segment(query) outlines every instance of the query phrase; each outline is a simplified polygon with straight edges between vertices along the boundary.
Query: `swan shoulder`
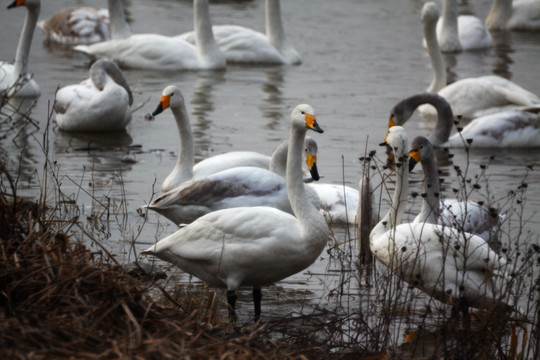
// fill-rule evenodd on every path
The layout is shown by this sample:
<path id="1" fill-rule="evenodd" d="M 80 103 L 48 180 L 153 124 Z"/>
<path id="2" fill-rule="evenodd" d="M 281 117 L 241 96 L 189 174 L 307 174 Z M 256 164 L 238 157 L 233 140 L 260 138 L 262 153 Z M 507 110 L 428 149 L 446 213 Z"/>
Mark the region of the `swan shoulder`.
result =
<path id="1" fill-rule="evenodd" d="M 205 159 L 194 165 L 193 170 L 193 178 L 198 178 L 207 176 L 230 168 L 247 166 L 268 169 L 270 164 L 271 157 L 257 152 L 247 151 L 232 151 L 223 154 L 219 154 Z"/>
<path id="2" fill-rule="evenodd" d="M 359 191 L 351 187 L 337 184 L 314 183 L 310 183 L 306 185 L 315 190 L 320 200 L 320 208 L 328 223 L 329 222 L 335 222 L 354 223 L 359 201 Z"/>
<path id="3" fill-rule="evenodd" d="M 60 43 L 73 45 L 76 44 L 87 44 L 109 40 L 110 39 L 109 20 L 109 14 L 108 9 L 88 7 L 82 7 L 78 8 L 66 8 L 59 11 L 47 20 L 39 21 L 37 25 L 43 32 L 48 39 Z"/>
<path id="4" fill-rule="evenodd" d="M 459 40 L 463 50 L 484 49 L 492 46 L 492 38 L 487 28 L 479 18 L 471 15 L 460 15 L 458 18 Z"/>

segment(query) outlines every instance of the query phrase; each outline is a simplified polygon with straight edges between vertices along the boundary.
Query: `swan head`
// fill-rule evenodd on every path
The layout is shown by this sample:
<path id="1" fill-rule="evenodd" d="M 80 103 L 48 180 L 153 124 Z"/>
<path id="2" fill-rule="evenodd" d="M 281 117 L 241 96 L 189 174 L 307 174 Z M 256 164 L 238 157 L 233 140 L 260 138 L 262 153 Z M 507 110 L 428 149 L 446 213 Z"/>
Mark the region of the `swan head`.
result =
<path id="1" fill-rule="evenodd" d="M 409 171 L 413 170 L 417 163 L 422 161 L 433 156 L 433 148 L 431 143 L 426 137 L 422 136 L 417 136 L 412 140 L 411 145 L 411 149 L 409 153 Z"/>
<path id="2" fill-rule="evenodd" d="M 409 155 L 407 151 L 408 144 L 408 140 L 406 132 L 404 128 L 400 126 L 392 126 L 388 131 L 385 140 L 379 145 L 386 146 L 387 150 L 387 154 L 388 158 L 387 165 L 390 168 L 400 167 L 406 163 Z"/>
<path id="3" fill-rule="evenodd" d="M 437 22 L 440 16 L 440 13 L 437 5 L 433 2 L 429 2 L 425 3 L 422 9 L 421 16 L 422 22 L 425 24 L 435 22 Z"/>
<path id="4" fill-rule="evenodd" d="M 160 102 L 157 107 L 152 114 L 152 116 L 159 114 L 166 109 L 170 107 L 173 108 L 178 108 L 184 106 L 184 99 L 182 94 L 180 90 L 177 86 L 171 85 L 163 89 L 162 95 L 160 99 Z"/>
<path id="5" fill-rule="evenodd" d="M 40 7 L 41 1 L 39 0 L 14 0 L 11 4 L 7 6 L 7 9 L 15 8 L 16 7 L 25 6 L 29 8 L 34 7 Z"/>
<path id="6" fill-rule="evenodd" d="M 316 142 L 312 137 L 306 136 L 304 141 L 304 145 L 306 154 L 306 163 L 310 172 L 311 176 L 313 180 L 318 181 L 320 178 L 316 164 L 318 147 Z"/>
<path id="7" fill-rule="evenodd" d="M 317 123 L 315 113 L 313 108 L 309 105 L 305 104 L 301 104 L 294 109 L 291 114 L 291 121 L 293 128 L 299 128 L 310 129 L 319 133 L 324 133 Z"/>

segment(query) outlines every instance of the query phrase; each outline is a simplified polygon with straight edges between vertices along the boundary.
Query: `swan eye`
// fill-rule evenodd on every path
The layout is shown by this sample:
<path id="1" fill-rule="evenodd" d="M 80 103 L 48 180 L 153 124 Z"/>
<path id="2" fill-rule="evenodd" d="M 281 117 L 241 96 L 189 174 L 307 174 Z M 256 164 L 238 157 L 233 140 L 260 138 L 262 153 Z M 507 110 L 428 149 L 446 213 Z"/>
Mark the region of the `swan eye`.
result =
<path id="1" fill-rule="evenodd" d="M 301 111 L 301 114 L 305 115 L 305 112 L 303 111 Z"/>

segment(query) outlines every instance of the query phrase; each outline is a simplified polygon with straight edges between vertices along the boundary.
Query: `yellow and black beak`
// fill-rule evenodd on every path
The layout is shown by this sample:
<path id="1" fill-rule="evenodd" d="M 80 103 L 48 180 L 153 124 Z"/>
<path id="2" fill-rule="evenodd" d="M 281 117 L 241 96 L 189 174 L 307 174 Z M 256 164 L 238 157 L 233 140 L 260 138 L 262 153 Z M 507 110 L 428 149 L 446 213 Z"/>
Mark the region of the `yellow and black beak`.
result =
<path id="1" fill-rule="evenodd" d="M 11 4 L 7 6 L 7 9 L 10 9 L 16 7 L 25 5 L 25 0 L 16 0 L 11 3 Z"/>
<path id="2" fill-rule="evenodd" d="M 171 95 L 165 95 L 161 97 L 159 105 L 157 107 L 152 114 L 154 116 L 161 113 L 161 112 L 169 107 L 170 103 Z"/>
<path id="3" fill-rule="evenodd" d="M 413 149 L 415 150 L 411 150 L 409 154 L 409 171 L 412 171 L 418 162 L 420 162 L 420 149 Z"/>
<path id="4" fill-rule="evenodd" d="M 318 181 L 320 178 L 317 168 L 316 164 L 317 158 L 317 156 L 310 154 L 312 153 L 307 152 L 307 157 L 306 162 L 312 178 L 313 180 Z"/>
<path id="5" fill-rule="evenodd" d="M 319 133 L 323 133 L 324 131 L 319 126 L 317 123 L 316 118 L 316 116 L 309 114 L 306 113 L 305 115 L 305 119 L 306 127 Z"/>

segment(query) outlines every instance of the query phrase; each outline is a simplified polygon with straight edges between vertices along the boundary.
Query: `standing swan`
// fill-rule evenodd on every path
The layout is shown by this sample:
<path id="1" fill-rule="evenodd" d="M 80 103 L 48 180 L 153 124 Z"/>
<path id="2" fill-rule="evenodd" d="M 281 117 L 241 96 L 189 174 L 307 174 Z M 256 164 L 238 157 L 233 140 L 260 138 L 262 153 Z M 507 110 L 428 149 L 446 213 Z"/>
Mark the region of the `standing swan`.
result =
<path id="1" fill-rule="evenodd" d="M 425 223 L 438 224 L 452 227 L 465 232 L 477 235 L 489 242 L 490 238 L 496 233 L 501 220 L 496 211 L 491 210 L 484 206 L 472 201 L 460 201 L 456 199 L 447 199 L 441 200 L 440 195 L 440 186 L 437 165 L 432 145 L 426 137 L 418 136 L 413 139 L 411 146 L 411 150 L 409 154 L 409 170 L 410 172 L 419 161 L 422 167 L 424 191 L 421 210 L 412 223 Z"/>
<path id="2" fill-rule="evenodd" d="M 307 129 L 323 132 L 317 124 L 313 108 L 305 104 L 297 106 L 292 112 L 286 175 L 287 191 L 295 216 L 269 207 L 246 207 L 216 211 L 202 217 L 152 246 L 141 253 L 154 255 L 177 266 L 213 286 L 226 287 L 231 318 L 235 319 L 236 290 L 241 286 L 252 286 L 256 320 L 260 318 L 261 310 L 261 286 L 268 285 L 302 271 L 316 260 L 326 245 L 329 234 L 329 229 L 324 219 L 309 201 L 303 181 L 301 167 L 303 142 Z"/>
<path id="3" fill-rule="evenodd" d="M 435 34 L 435 28 L 439 15 L 439 10 L 433 2 L 427 2 L 422 9 L 422 21 L 424 25 L 424 32 L 433 72 L 432 82 L 428 89 L 429 92 L 437 92 L 449 102 L 455 114 L 462 116 L 466 121 L 484 114 L 498 112 L 512 107 L 527 106 L 540 103 L 540 97 L 522 88 L 518 85 L 504 78 L 493 75 L 461 79 L 449 85 L 446 85 L 446 69 Z M 422 106 L 419 111 L 423 117 L 431 119 L 435 118 L 435 113 L 433 108 L 429 106 Z"/>
<path id="4" fill-rule="evenodd" d="M 442 17 L 438 21 L 436 30 L 438 42 L 442 52 L 457 52 L 462 51 L 484 49 L 492 47 L 492 38 L 487 28 L 479 18 L 471 15 L 458 15 L 458 7 L 457 0 L 444 0 L 443 5 Z"/>
<path id="5" fill-rule="evenodd" d="M 37 25 L 43 32 L 48 40 L 54 42 L 69 45 L 84 44 L 88 44 L 105 41 L 112 39 L 120 39 L 128 37 L 131 33 L 129 26 L 126 21 L 124 11 L 123 0 L 108 0 L 108 9 L 89 7 L 67 8 L 62 9 L 47 20 L 39 21 Z"/>
<path id="6" fill-rule="evenodd" d="M 289 41 L 286 35 L 281 14 L 280 0 L 265 0 L 266 28 L 266 34 L 242 26 L 232 25 L 216 25 L 212 27 L 216 41 L 230 63 L 284 64 L 295 65 L 301 64 L 302 60 L 298 52 Z M 189 42 L 195 45 L 195 37 L 193 31 L 179 35 L 180 38 Z"/>
<path id="7" fill-rule="evenodd" d="M 440 95 L 433 93 L 421 93 L 402 100 L 392 108 L 389 123 L 389 128 L 395 125 L 403 125 L 412 115 L 416 108 L 423 104 L 430 104 L 436 109 L 437 119 L 434 131 L 430 137 L 430 142 L 435 146 L 456 148 L 465 146 L 472 141 L 472 147 L 494 148 L 517 147 L 515 148 L 540 147 L 540 105 L 520 108 L 477 117 L 465 126 L 460 132 L 450 136 L 454 122 L 453 113 L 449 103 Z"/>
<path id="8" fill-rule="evenodd" d="M 217 45 L 214 39 L 208 6 L 208 0 L 194 0 L 194 20 L 197 46 L 175 37 L 166 36 L 155 34 L 135 34 L 122 39 L 113 40 L 89 45 L 77 45 L 74 50 L 80 51 L 92 57 L 106 57 L 116 62 L 122 67 L 129 68 L 162 70 L 166 71 L 224 69 L 226 64 L 226 58 Z"/>
<path id="9" fill-rule="evenodd" d="M 194 165 L 194 159 L 193 138 L 189 119 L 182 94 L 178 87 L 171 85 L 164 89 L 159 104 L 156 109 L 152 114 L 153 116 L 157 115 L 169 107 L 173 113 L 178 129 L 180 140 L 180 149 L 176 165 L 172 171 L 163 182 L 161 188 L 162 192 L 170 191 L 184 182 L 193 179 L 204 177 L 232 167 L 247 166 L 260 167 L 265 169 L 269 168 L 270 160 L 270 156 L 248 151 L 235 151 L 210 157 Z"/>
<path id="10" fill-rule="evenodd" d="M 27 8 L 27 13 L 17 48 L 14 64 L 4 62 L 0 62 L 0 96 L 5 94 L 9 98 L 36 98 L 40 96 L 41 92 L 38 84 L 27 71 L 29 53 L 34 31 L 38 20 L 41 4 L 40 0 L 15 0 L 6 8 L 10 9 L 15 7 L 24 6 Z"/>
<path id="11" fill-rule="evenodd" d="M 439 225 L 423 223 L 410 223 L 400 224 L 407 202 L 409 167 L 408 169 L 407 136 L 403 127 L 393 126 L 388 132 L 385 144 L 391 148 L 396 164 L 396 184 L 391 207 L 385 217 L 375 226 L 370 235 L 370 247 L 375 257 L 405 281 L 425 292 L 439 301 L 446 302 L 459 300 L 462 305 L 476 307 L 507 306 L 498 299 L 494 278 L 497 274 L 503 272 L 506 262 L 504 258 L 499 258 L 483 239 L 477 236 Z"/>
<path id="12" fill-rule="evenodd" d="M 493 2 L 485 22 L 488 27 L 493 30 L 500 30 L 504 29 L 520 31 L 540 31 L 540 0 L 493 0 Z"/>
<path id="13" fill-rule="evenodd" d="M 80 131 L 91 132 L 123 130 L 130 121 L 132 113 L 131 106 L 133 102 L 132 93 L 128 84 L 121 71 L 114 62 L 104 59 L 99 59 L 90 67 L 89 78 L 79 84 L 66 86 L 57 90 L 54 108 L 56 115 L 56 120 L 60 129 L 67 131 Z"/>

